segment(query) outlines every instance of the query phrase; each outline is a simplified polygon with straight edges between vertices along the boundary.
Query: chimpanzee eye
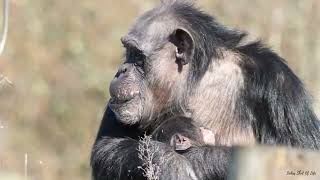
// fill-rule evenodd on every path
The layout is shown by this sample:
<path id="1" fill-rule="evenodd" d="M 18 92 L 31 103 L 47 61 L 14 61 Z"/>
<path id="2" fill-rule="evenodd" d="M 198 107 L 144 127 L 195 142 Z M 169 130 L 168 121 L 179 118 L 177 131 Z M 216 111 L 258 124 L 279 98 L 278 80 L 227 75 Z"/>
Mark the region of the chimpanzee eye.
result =
<path id="1" fill-rule="evenodd" d="M 134 64 L 138 66 L 143 67 L 144 65 L 144 59 L 143 58 L 140 58 L 136 59 Z"/>
<path id="2" fill-rule="evenodd" d="M 145 59 L 146 59 L 146 57 L 141 50 L 138 49 L 134 47 L 127 47 L 126 56 L 126 60 L 127 62 L 132 63 L 136 66 L 138 66 L 142 68 L 143 68 Z"/>
<path id="3" fill-rule="evenodd" d="M 134 64 L 138 66 L 142 67 L 144 66 L 145 56 L 141 51 L 136 51 L 135 53 L 134 51 L 133 58 L 132 56 Z"/>

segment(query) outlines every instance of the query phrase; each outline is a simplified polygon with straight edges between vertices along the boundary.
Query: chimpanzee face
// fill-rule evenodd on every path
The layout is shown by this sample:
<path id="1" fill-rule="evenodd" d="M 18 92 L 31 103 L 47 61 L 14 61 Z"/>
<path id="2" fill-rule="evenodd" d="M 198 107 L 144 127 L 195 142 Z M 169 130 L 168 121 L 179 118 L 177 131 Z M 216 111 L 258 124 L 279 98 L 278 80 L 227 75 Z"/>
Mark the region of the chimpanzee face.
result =
<path id="1" fill-rule="evenodd" d="M 110 92 L 111 98 L 109 105 L 120 121 L 126 124 L 134 124 L 138 122 L 142 119 L 149 119 L 158 115 L 165 109 L 173 105 L 181 91 L 185 89 L 188 70 L 188 60 L 192 53 L 192 39 L 188 32 L 182 29 L 176 28 L 174 23 L 163 17 L 160 20 L 155 17 L 148 17 L 142 16 L 133 27 L 129 33 L 120 39 L 126 51 L 124 63 L 120 67 L 115 77 L 110 85 Z"/>

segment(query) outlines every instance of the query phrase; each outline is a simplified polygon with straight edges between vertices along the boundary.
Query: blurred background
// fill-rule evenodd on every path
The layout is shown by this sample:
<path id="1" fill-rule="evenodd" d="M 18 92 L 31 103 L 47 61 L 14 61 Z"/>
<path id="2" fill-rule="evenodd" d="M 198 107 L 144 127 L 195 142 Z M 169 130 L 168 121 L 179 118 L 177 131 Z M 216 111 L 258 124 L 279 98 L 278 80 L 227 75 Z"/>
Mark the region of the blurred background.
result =
<path id="1" fill-rule="evenodd" d="M 23 177 L 27 174 L 28 179 L 37 180 L 64 180 L 71 179 L 84 180 L 90 179 L 89 157 L 91 148 L 108 98 L 108 86 L 120 63 L 123 50 L 119 40 L 126 32 L 137 16 L 158 4 L 159 0 L 79 0 L 75 1 L 55 0 L 10 0 L 9 32 L 6 47 L 4 53 L 0 58 L 0 73 L 8 78 L 13 84 L 8 83 L 2 79 L 0 86 L 0 177 L 9 177 L 13 179 Z M 315 108 L 319 113 L 320 82 L 320 0 L 256 0 L 198 0 L 197 6 L 211 14 L 216 16 L 219 21 L 227 25 L 250 32 L 250 39 L 261 39 L 287 60 L 289 65 L 302 79 L 315 100 Z"/>

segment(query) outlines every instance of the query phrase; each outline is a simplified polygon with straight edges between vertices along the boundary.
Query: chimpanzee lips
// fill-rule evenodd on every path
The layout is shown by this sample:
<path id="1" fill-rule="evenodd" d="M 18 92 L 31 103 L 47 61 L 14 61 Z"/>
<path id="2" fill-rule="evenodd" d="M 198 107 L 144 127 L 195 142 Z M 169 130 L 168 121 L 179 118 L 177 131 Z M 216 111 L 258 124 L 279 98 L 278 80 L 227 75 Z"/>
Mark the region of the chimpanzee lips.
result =
<path id="1" fill-rule="evenodd" d="M 120 104 L 118 105 L 123 104 L 127 103 L 135 98 L 138 94 L 139 93 L 131 93 L 131 94 L 124 96 L 125 95 L 119 96 L 121 95 L 117 96 L 111 96 L 110 103 L 111 104 L 115 104 L 113 105 Z"/>
<path id="2" fill-rule="evenodd" d="M 123 104 L 128 102 L 134 98 L 134 97 L 130 98 L 122 99 L 115 98 L 111 98 L 110 100 L 110 104 Z"/>

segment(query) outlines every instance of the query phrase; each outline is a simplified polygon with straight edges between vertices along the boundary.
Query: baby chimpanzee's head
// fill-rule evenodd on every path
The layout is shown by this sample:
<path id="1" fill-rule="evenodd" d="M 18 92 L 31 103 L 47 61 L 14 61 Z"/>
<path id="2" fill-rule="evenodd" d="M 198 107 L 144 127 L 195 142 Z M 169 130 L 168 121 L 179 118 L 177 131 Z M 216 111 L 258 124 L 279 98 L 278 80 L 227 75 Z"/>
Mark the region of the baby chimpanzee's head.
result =
<path id="1" fill-rule="evenodd" d="M 182 116 L 175 116 L 165 121 L 154 131 L 152 135 L 154 139 L 166 143 L 170 143 L 170 145 L 174 147 L 175 150 L 180 151 L 186 150 L 193 146 L 211 145 L 215 144 L 215 137 L 213 132 L 205 128 L 196 125 L 194 121 L 190 118 Z"/>

